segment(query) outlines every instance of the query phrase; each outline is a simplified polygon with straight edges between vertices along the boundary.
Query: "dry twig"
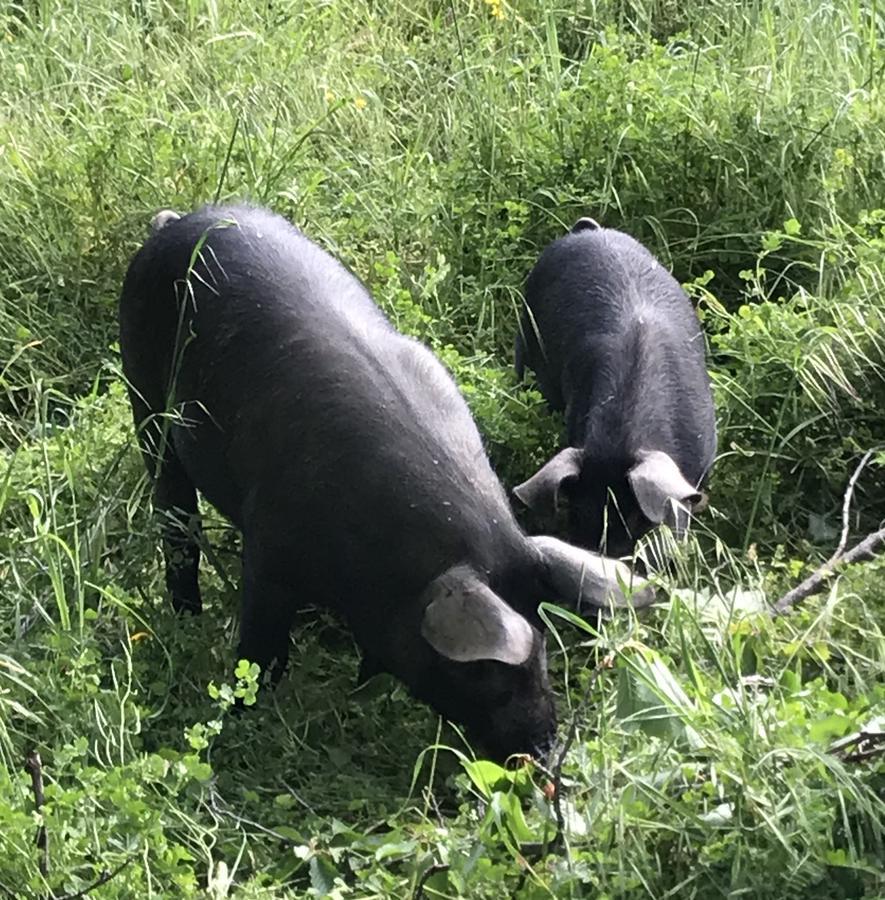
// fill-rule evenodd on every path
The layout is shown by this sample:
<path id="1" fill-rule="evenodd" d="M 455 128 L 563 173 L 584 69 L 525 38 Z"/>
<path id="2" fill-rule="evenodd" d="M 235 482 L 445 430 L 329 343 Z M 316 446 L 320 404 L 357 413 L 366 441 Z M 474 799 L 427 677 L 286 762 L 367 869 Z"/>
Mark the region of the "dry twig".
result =
<path id="1" fill-rule="evenodd" d="M 412 900 L 421 900 L 424 896 L 424 889 L 427 881 L 435 874 L 449 870 L 449 865 L 439 864 L 436 863 L 429 866 L 422 875 L 418 882 L 412 895 Z"/>
<path id="2" fill-rule="evenodd" d="M 31 776 L 36 812 L 41 814 L 45 799 L 43 780 L 42 763 L 39 753 L 35 750 L 31 750 L 26 756 L 25 768 Z M 130 856 L 114 869 L 103 871 L 96 880 L 81 890 L 56 897 L 50 893 L 51 900 L 78 900 L 108 882 L 133 861 L 134 856 Z M 42 876 L 47 878 L 49 870 L 49 848 L 48 835 L 45 822 L 41 822 L 37 832 L 36 844 L 40 851 L 39 869 Z"/>
<path id="3" fill-rule="evenodd" d="M 607 655 L 597 665 L 592 672 L 579 703 L 574 707 L 569 725 L 569 729 L 552 769 L 553 796 L 552 800 L 557 826 L 557 834 L 547 851 L 552 852 L 560 845 L 565 846 L 565 819 L 562 809 L 562 789 L 561 784 L 563 763 L 576 737 L 578 724 L 580 718 L 589 701 L 592 692 L 603 670 L 611 667 L 611 658 Z"/>
<path id="4" fill-rule="evenodd" d="M 856 763 L 870 759 L 885 752 L 885 732 L 879 731 L 860 731 L 834 743 L 829 749 L 830 753 L 837 756 L 845 762 Z"/>
<path id="5" fill-rule="evenodd" d="M 297 842 L 285 835 L 251 819 L 237 815 L 228 809 L 224 800 L 218 793 L 214 785 L 210 785 L 208 792 L 209 799 L 208 808 L 219 818 L 228 819 L 242 826 L 247 826 L 276 839 L 286 846 L 295 846 Z"/>
<path id="6" fill-rule="evenodd" d="M 867 464 L 873 453 L 873 450 L 868 450 L 860 461 L 848 483 L 843 497 L 842 520 L 842 530 L 839 543 L 835 552 L 829 561 L 832 562 L 840 557 L 844 551 L 847 544 L 849 530 L 850 508 L 853 495 L 857 482 L 861 473 Z"/>
<path id="7" fill-rule="evenodd" d="M 81 898 L 86 897 L 89 893 L 108 882 L 123 870 L 127 866 L 131 864 L 135 857 L 131 856 L 126 859 L 113 870 L 102 872 L 100 876 L 93 882 L 85 888 L 76 892 L 63 895 L 53 898 L 53 900 L 78 900 Z"/>
<path id="8" fill-rule="evenodd" d="M 837 567 L 873 559 L 885 544 L 885 527 L 871 534 L 846 552 L 849 529 L 850 506 L 858 479 L 874 451 L 870 449 L 861 459 L 849 481 L 843 497 L 842 514 L 842 529 L 838 546 L 830 559 L 796 587 L 784 594 L 776 603 L 773 611 L 775 615 L 786 614 L 797 603 L 821 591 L 826 583 Z"/>
<path id="9" fill-rule="evenodd" d="M 45 802 L 42 767 L 42 762 L 39 754 L 36 750 L 32 750 L 26 755 L 25 767 L 31 777 L 35 803 L 35 809 L 38 815 L 42 815 L 42 808 Z M 40 852 L 39 869 L 42 876 L 47 878 L 49 870 L 49 852 L 48 835 L 45 823 L 42 819 L 38 828 L 35 842 Z"/>
<path id="10" fill-rule="evenodd" d="M 850 550 L 844 553 L 837 559 L 832 559 L 817 570 L 798 586 L 787 593 L 775 604 L 774 613 L 780 615 L 788 612 L 798 602 L 821 591 L 836 567 L 846 566 L 853 563 L 872 560 L 885 546 L 885 526 L 881 529 L 869 535 Z"/>

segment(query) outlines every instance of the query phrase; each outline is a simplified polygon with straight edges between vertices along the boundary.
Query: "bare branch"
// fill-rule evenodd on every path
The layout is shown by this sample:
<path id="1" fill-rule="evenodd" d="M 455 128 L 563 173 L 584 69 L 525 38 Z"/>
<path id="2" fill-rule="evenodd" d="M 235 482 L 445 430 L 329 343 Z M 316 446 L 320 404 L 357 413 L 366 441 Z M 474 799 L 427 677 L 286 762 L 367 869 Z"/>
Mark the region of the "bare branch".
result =
<path id="1" fill-rule="evenodd" d="M 31 777 L 36 813 L 41 814 L 45 799 L 42 766 L 42 762 L 39 754 L 34 748 L 26 755 L 25 766 Z M 134 856 L 130 856 L 125 860 L 114 870 L 102 872 L 100 876 L 86 888 L 76 892 L 54 897 L 53 900 L 78 900 L 109 881 L 133 861 Z M 41 853 L 39 861 L 39 870 L 44 879 L 49 875 L 49 846 L 47 829 L 44 820 L 37 829 L 36 844 Z"/>
<path id="2" fill-rule="evenodd" d="M 885 752 L 885 732 L 879 731 L 860 731 L 837 742 L 830 747 L 828 752 L 839 757 L 845 762 L 856 763 L 870 759 Z"/>
<path id="3" fill-rule="evenodd" d="M 868 450 L 860 461 L 848 483 L 843 498 L 842 520 L 843 524 L 840 540 L 836 550 L 827 564 L 832 564 L 840 558 L 845 549 L 848 540 L 850 507 L 856 485 L 860 475 L 873 454 L 874 450 Z"/>
<path id="4" fill-rule="evenodd" d="M 239 816 L 228 809 L 224 800 L 218 793 L 214 785 L 210 785 L 208 790 L 209 800 L 208 806 L 216 816 L 234 821 L 238 825 L 250 827 L 276 839 L 286 846 L 294 846 L 297 842 L 290 837 L 263 825 L 251 819 Z"/>
<path id="5" fill-rule="evenodd" d="M 780 615 L 787 613 L 798 602 L 821 591 L 829 578 L 837 567 L 843 567 L 857 562 L 873 560 L 885 545 L 885 526 L 881 529 L 869 535 L 859 543 L 836 559 L 832 559 L 801 583 L 778 600 L 774 607 L 774 615 Z"/>
<path id="6" fill-rule="evenodd" d="M 797 603 L 821 591 L 836 568 L 856 562 L 871 560 L 876 556 L 885 542 L 885 528 L 871 534 L 846 553 L 845 548 L 848 541 L 850 509 L 854 491 L 860 475 L 875 451 L 870 449 L 862 457 L 850 479 L 843 496 L 842 513 L 842 529 L 838 545 L 832 556 L 809 577 L 781 597 L 774 606 L 773 615 L 781 615 L 787 613 Z"/>
<path id="7" fill-rule="evenodd" d="M 862 762 L 873 758 L 880 755 L 885 754 L 885 743 L 872 744 L 844 757 L 844 762 L 857 763 Z"/>
<path id="8" fill-rule="evenodd" d="M 127 866 L 131 864 L 135 857 L 130 856 L 114 869 L 110 871 L 105 871 L 93 882 L 88 886 L 79 891 L 55 897 L 54 900 L 77 900 L 86 896 L 92 891 L 108 882 L 123 870 Z"/>
<path id="9" fill-rule="evenodd" d="M 427 881 L 434 875 L 440 872 L 447 871 L 450 867 L 444 864 L 431 864 L 425 871 L 420 878 L 412 895 L 412 900 L 421 900 L 424 896 L 424 889 Z"/>
<path id="10" fill-rule="evenodd" d="M 45 801 L 43 781 L 42 762 L 39 753 L 33 748 L 26 756 L 25 767 L 31 777 L 36 812 L 40 816 Z M 48 836 L 45 821 L 42 821 L 38 828 L 35 842 L 40 852 L 39 865 L 40 872 L 44 879 L 48 876 L 49 868 L 49 849 Z"/>
<path id="11" fill-rule="evenodd" d="M 552 851 L 559 845 L 565 846 L 565 819 L 562 809 L 562 770 L 565 759 L 576 737 L 579 720 L 589 702 L 590 696 L 603 670 L 611 667 L 612 662 L 611 657 L 606 655 L 597 665 L 592 672 L 580 701 L 573 709 L 568 732 L 553 766 L 552 775 L 553 792 L 552 800 L 557 826 L 557 834 L 547 851 Z"/>

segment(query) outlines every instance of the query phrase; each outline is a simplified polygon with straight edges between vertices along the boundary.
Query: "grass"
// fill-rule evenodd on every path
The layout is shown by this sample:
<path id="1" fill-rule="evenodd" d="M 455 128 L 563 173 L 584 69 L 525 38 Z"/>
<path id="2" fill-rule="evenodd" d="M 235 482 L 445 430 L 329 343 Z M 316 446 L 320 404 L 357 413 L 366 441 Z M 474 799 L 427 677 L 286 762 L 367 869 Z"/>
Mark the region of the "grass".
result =
<path id="1" fill-rule="evenodd" d="M 839 742 L 862 730 L 880 730 L 885 715 L 882 562 L 851 569 L 794 616 L 774 621 L 759 611 L 829 555 L 839 538 L 842 490 L 862 453 L 877 448 L 852 505 L 851 536 L 863 536 L 885 518 L 882 454 L 885 341 L 885 111 L 881 3 L 591 1 L 581 4 L 302 2 L 43 2 L 0 12 L 0 834 L 0 895 L 47 898 L 90 890 L 93 897 L 413 897 L 420 886 L 425 897 L 883 897 L 883 758 L 855 759 Z M 580 620 L 551 611 L 550 653 L 566 731 L 575 722 L 558 811 L 538 770 L 503 771 L 474 759 L 458 734 L 384 680 L 354 692 L 357 661 L 350 635 L 324 613 L 299 619 L 289 675 L 246 716 L 230 711 L 231 696 L 251 690 L 249 671 L 232 669 L 237 610 L 238 536 L 215 515 L 206 524 L 214 555 L 201 568 L 206 612 L 197 622 L 176 619 L 165 600 L 156 529 L 119 374 L 114 306 L 126 264 L 159 207 L 189 208 L 214 197 L 251 197 L 287 215 L 357 272 L 400 329 L 426 340 L 453 371 L 476 415 L 501 478 L 515 484 L 556 447 L 560 425 L 529 386 L 516 385 L 509 362 L 523 278 L 543 245 L 585 213 L 642 238 L 687 286 L 708 331 L 721 437 L 710 511 L 680 558 L 664 604 L 643 620 L 617 619 L 591 634 Z M 46 800 L 38 815 L 24 755 L 36 747 L 42 758 Z M 33 841 L 42 822 L 48 836 L 48 867 Z"/>

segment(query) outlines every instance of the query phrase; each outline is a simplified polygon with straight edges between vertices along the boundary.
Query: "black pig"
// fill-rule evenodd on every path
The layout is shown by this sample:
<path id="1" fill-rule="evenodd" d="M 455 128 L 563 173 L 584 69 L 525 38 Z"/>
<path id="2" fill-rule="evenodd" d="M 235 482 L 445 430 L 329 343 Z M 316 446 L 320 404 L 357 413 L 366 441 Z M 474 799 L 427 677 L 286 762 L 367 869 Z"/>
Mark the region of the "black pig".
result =
<path id="1" fill-rule="evenodd" d="M 526 281 L 526 306 L 516 347 L 516 372 L 521 379 L 526 365 L 535 371 L 540 390 L 553 409 L 565 412 L 568 446 L 513 492 L 529 507 L 545 516 L 567 506 L 570 539 L 579 545 L 620 557 L 631 552 L 636 541 L 653 526 L 664 521 L 679 532 L 688 519 L 684 509 L 699 511 L 703 495 L 699 489 L 714 460 L 716 444 L 714 409 L 705 362 L 703 337 L 691 303 L 679 284 L 642 245 L 628 235 L 583 217 L 566 235 L 547 246 Z"/>
<path id="2" fill-rule="evenodd" d="M 197 489 L 243 533 L 243 591 L 239 654 L 280 675 L 287 659 L 289 629 L 298 606 L 315 603 L 337 611 L 347 620 L 366 658 L 404 681 L 414 694 L 451 719 L 464 723 L 487 753 L 500 759 L 514 752 L 544 753 L 555 734 L 555 708 L 547 676 L 543 636 L 529 620 L 543 599 L 624 605 L 618 581 L 629 582 L 627 567 L 549 538 L 527 538 L 519 529 L 464 401 L 445 369 L 427 348 L 395 331 L 354 276 L 282 218 L 260 208 L 237 206 L 203 209 L 181 218 L 167 210 L 154 219 L 154 232 L 129 265 L 120 302 L 120 348 L 146 464 L 155 481 L 154 506 L 165 514 L 166 578 L 175 608 L 199 612 L 197 520 Z M 632 596 L 635 606 L 651 601 L 648 585 Z"/>

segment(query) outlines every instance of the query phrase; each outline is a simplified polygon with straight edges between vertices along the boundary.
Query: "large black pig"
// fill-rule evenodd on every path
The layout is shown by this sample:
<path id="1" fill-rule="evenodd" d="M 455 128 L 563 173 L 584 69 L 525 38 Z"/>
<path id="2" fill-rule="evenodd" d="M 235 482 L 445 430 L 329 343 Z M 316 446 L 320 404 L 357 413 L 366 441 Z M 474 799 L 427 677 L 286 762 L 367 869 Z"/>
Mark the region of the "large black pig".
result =
<path id="1" fill-rule="evenodd" d="M 520 500 L 545 518 L 567 508 L 570 541 L 617 557 L 632 552 L 635 542 L 655 525 L 665 522 L 679 532 L 687 522 L 686 511 L 698 510 L 703 497 L 700 487 L 712 465 L 717 447 L 714 408 L 705 362 L 704 339 L 691 303 L 679 284 L 641 244 L 626 234 L 583 218 L 565 235 L 547 246 L 526 281 L 526 306 L 516 344 L 516 373 L 522 379 L 526 365 L 535 371 L 540 390 L 553 409 L 565 412 L 568 446 L 513 491 Z"/>
<path id="2" fill-rule="evenodd" d="M 144 456 L 155 483 L 154 506 L 165 514 L 166 580 L 176 609 L 199 611 L 197 516 L 198 490 L 243 533 L 243 575 L 239 654 L 279 674 L 287 658 L 290 626 L 298 606 L 315 603 L 337 611 L 346 619 L 367 659 L 403 680 L 413 693 L 450 719 L 463 723 L 486 753 L 500 759 L 514 752 L 544 754 L 555 735 L 555 710 L 535 611 L 542 600 L 624 605 L 627 567 L 547 537 L 529 538 L 518 528 L 465 402 L 442 365 L 427 348 L 395 331 L 354 276 L 282 218 L 257 207 L 204 208 L 182 218 L 167 210 L 154 220 L 154 232 L 129 265 L 120 302 L 120 349 Z M 651 602 L 651 587 L 640 584 L 633 605 Z"/>

